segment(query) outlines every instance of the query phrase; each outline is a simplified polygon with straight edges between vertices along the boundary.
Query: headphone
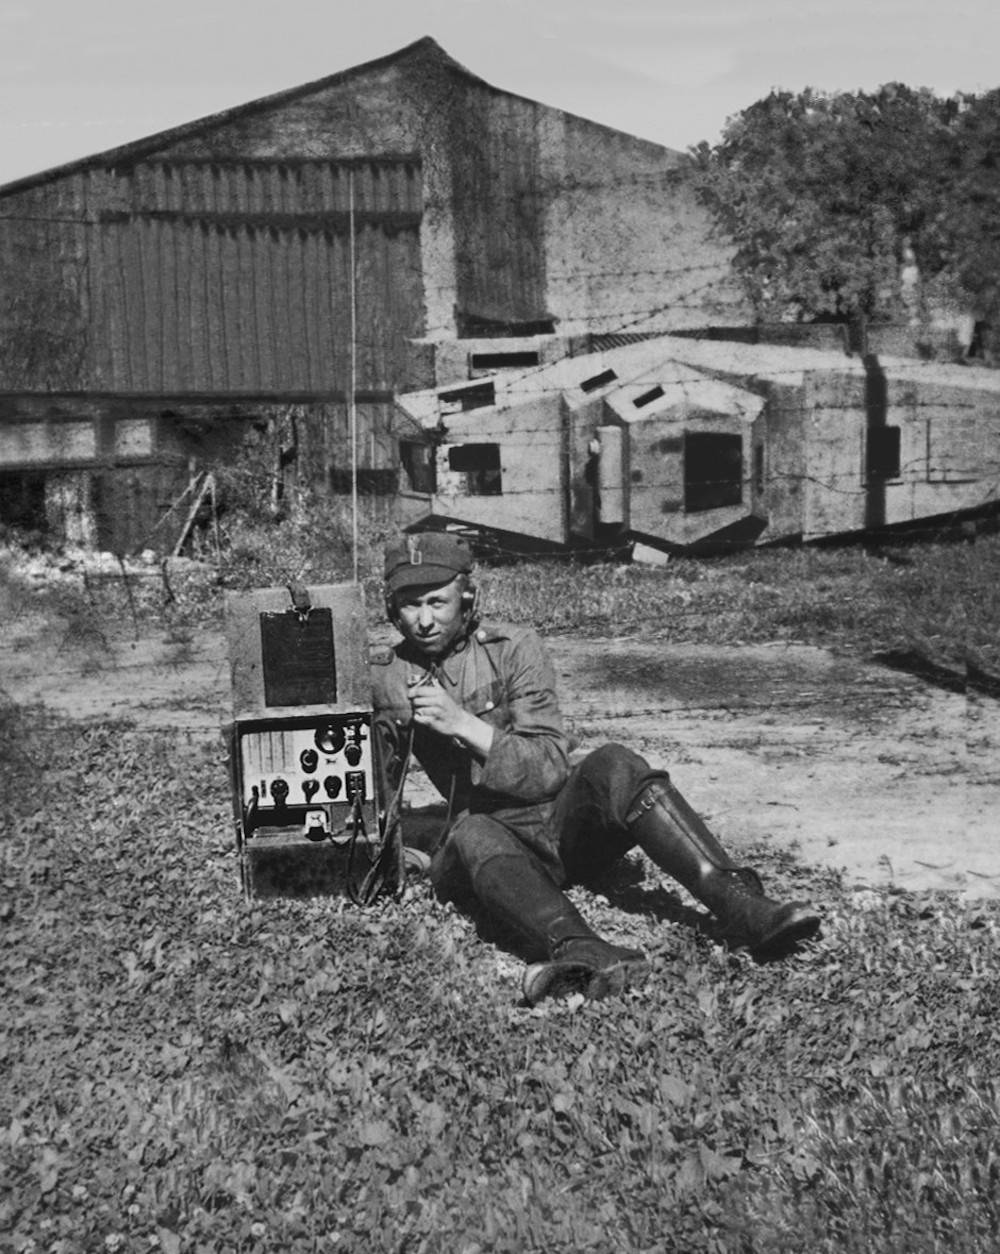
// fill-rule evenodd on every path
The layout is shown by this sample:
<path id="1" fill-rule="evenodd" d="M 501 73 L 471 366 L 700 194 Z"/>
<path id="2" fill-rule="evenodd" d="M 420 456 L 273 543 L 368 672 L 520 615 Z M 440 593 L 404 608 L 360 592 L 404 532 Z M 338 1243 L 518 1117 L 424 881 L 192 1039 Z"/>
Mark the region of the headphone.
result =
<path id="1" fill-rule="evenodd" d="M 461 596 L 461 600 L 466 630 L 471 630 L 478 624 L 480 617 L 480 604 L 481 596 L 479 586 L 470 580 Z"/>

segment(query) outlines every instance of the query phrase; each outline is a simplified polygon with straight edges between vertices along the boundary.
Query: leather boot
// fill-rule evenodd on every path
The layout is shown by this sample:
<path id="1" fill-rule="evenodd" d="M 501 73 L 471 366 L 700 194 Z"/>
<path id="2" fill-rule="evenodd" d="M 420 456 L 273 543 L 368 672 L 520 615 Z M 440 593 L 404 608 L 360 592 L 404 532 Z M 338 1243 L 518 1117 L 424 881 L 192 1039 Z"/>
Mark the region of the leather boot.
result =
<path id="1" fill-rule="evenodd" d="M 527 965 L 521 986 L 525 1000 L 532 1006 L 545 997 L 580 992 L 590 1000 L 616 994 L 648 974 L 648 965 L 641 951 L 610 944 L 592 930 L 563 892 L 528 860 L 499 855 L 478 866 L 472 879 L 476 897 L 496 922 L 519 934 L 535 952 L 548 955 L 545 960 Z"/>
<path id="2" fill-rule="evenodd" d="M 768 957 L 791 949 L 799 942 L 817 934 L 821 918 L 805 903 L 779 904 L 766 896 L 759 876 L 750 868 L 736 865 L 701 818 L 668 780 L 651 783 L 640 793 L 625 820 L 629 830 L 645 853 L 712 911 L 720 923 L 724 937 L 730 944 L 746 946 L 756 957 Z"/>

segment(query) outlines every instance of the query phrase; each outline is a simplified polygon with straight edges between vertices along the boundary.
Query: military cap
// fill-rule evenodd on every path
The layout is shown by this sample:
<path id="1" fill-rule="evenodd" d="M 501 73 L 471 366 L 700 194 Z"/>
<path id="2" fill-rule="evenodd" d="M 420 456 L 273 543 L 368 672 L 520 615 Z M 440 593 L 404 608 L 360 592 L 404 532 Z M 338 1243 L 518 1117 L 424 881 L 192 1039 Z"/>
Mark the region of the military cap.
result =
<path id="1" fill-rule="evenodd" d="M 385 554 L 385 584 L 387 593 L 395 593 L 404 588 L 423 585 L 430 586 L 449 582 L 458 575 L 470 573 L 473 567 L 473 555 L 468 542 L 448 532 L 436 532 L 408 533 L 387 544 Z"/>

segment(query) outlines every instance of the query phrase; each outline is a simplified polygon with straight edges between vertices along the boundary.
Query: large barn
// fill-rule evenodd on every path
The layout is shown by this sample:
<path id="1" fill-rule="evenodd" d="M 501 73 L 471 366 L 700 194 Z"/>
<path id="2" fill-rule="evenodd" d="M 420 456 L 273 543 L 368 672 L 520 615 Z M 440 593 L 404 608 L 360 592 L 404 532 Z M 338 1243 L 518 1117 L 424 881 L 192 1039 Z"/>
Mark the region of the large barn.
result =
<path id="1" fill-rule="evenodd" d="M 429 37 L 376 61 L 0 188 L 0 493 L 5 519 L 46 525 L 58 535 L 122 552 L 169 543 L 185 510 L 173 510 L 196 475 L 230 453 L 251 427 L 283 425 L 281 461 L 314 488 L 334 492 L 348 484 L 392 496 L 399 478 L 397 394 L 592 346 L 666 331 L 742 323 L 749 317 L 729 268 L 729 250 L 714 237 L 677 152 L 495 88 L 457 64 Z"/>

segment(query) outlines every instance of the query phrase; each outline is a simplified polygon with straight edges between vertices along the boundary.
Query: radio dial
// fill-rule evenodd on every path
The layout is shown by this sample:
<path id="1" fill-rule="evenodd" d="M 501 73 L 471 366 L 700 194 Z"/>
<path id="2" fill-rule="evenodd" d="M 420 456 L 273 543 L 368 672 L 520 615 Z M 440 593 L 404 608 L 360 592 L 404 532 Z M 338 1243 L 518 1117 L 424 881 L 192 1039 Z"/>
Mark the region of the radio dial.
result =
<path id="1" fill-rule="evenodd" d="M 317 728 L 314 736 L 316 747 L 325 754 L 332 755 L 340 753 L 346 742 L 346 735 L 342 726 L 336 723 L 326 723 Z"/>

